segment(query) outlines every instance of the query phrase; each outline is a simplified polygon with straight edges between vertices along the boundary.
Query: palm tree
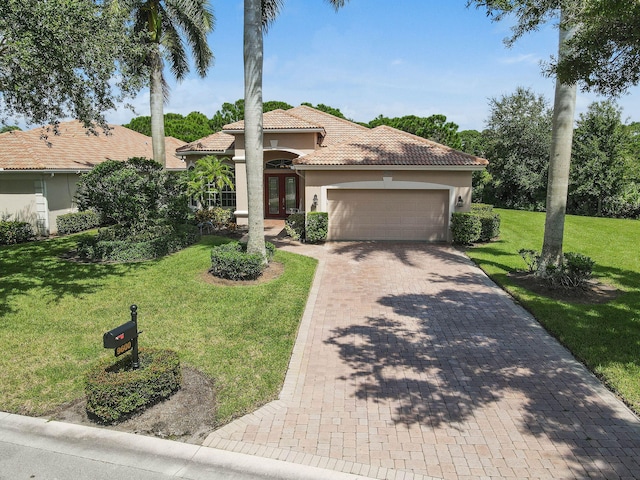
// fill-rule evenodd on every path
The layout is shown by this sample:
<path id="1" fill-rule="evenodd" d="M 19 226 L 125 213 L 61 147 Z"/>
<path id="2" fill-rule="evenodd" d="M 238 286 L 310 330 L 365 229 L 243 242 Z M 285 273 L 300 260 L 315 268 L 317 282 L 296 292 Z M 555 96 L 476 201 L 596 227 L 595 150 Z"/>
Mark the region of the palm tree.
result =
<path id="1" fill-rule="evenodd" d="M 576 84 L 566 85 L 556 78 L 551 148 L 548 179 L 545 224 L 543 245 L 537 276 L 546 276 L 548 265 L 559 266 L 563 264 L 563 238 L 568 189 L 574 125 L 574 114 L 576 102 Z M 576 31 L 576 25 L 566 25 L 563 11 L 561 11 L 561 18 L 559 30 L 559 62 L 563 59 L 567 52 L 567 43 Z"/>
<path id="2" fill-rule="evenodd" d="M 266 254 L 264 238 L 263 167 L 263 131 L 262 116 L 263 110 L 262 87 L 263 57 L 263 33 L 274 20 L 283 4 L 283 0 L 244 0 L 244 69 L 245 91 L 245 156 L 247 176 L 248 200 L 248 239 L 247 252 L 252 253 L 260 253 L 266 262 Z M 337 9 L 342 7 L 348 0 L 327 0 Z"/>
<path id="3" fill-rule="evenodd" d="M 154 160 L 166 167 L 164 123 L 163 105 L 168 96 L 168 87 L 164 75 L 164 60 L 168 61 L 172 72 L 177 80 L 182 80 L 189 71 L 188 58 L 184 38 L 193 55 L 196 69 L 200 76 L 204 77 L 213 59 L 213 55 L 207 43 L 207 34 L 213 30 L 214 18 L 207 0 L 121 0 L 125 7 L 134 14 L 134 32 L 143 33 L 148 46 L 146 62 L 150 72 L 150 106 L 153 153 Z"/>
<path id="4" fill-rule="evenodd" d="M 201 205 L 206 206 L 206 202 L 208 194 L 219 195 L 225 187 L 234 188 L 233 178 L 234 174 L 230 166 L 215 156 L 211 155 L 202 158 L 197 161 L 194 169 L 189 172 L 187 183 L 187 194 L 199 201 Z"/>

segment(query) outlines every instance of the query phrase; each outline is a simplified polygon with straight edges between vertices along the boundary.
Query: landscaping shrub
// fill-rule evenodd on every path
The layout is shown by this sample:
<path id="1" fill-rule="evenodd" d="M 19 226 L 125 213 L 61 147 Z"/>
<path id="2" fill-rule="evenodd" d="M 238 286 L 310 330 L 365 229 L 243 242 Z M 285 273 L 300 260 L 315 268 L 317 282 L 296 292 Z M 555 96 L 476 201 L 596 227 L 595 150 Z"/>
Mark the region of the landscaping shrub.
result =
<path id="1" fill-rule="evenodd" d="M 479 240 L 482 228 L 481 221 L 477 214 L 464 212 L 457 212 L 452 214 L 451 223 L 451 228 L 453 240 L 454 243 L 462 245 L 468 245 L 478 240 Z"/>
<path id="2" fill-rule="evenodd" d="M 95 210 L 87 210 L 85 211 L 65 214 L 61 215 L 56 218 L 57 231 L 59 235 L 65 235 L 85 231 L 100 226 L 100 216 Z"/>
<path id="3" fill-rule="evenodd" d="M 472 213 L 483 214 L 489 214 L 493 212 L 493 205 L 489 204 L 479 203 L 472 203 L 471 206 L 471 211 Z"/>
<path id="4" fill-rule="evenodd" d="M 214 227 L 219 230 L 224 229 L 229 229 L 233 221 L 233 209 L 229 208 L 217 207 L 202 208 L 195 212 L 195 220 L 197 224 L 208 222 L 211 222 Z"/>
<path id="5" fill-rule="evenodd" d="M 245 243 L 237 242 L 229 242 L 213 248 L 211 256 L 212 266 L 208 272 L 217 277 L 233 280 L 253 280 L 258 278 L 263 273 L 265 266 L 264 258 L 260 255 L 245 252 L 247 247 Z M 270 261 L 275 253 L 275 245 L 267 241 L 265 245 L 267 253 L 267 261 Z"/>
<path id="6" fill-rule="evenodd" d="M 560 267 L 552 266 L 547 267 L 546 277 L 548 282 L 551 286 L 559 286 L 565 288 L 584 288 L 589 280 L 592 276 L 593 267 L 595 263 L 591 258 L 582 254 L 571 252 L 564 253 L 563 263 Z"/>
<path id="7" fill-rule="evenodd" d="M 287 233 L 292 239 L 296 240 L 300 240 L 304 239 L 305 235 L 305 213 L 296 213 L 290 215 L 285 221 L 285 229 Z"/>
<path id="8" fill-rule="evenodd" d="M 166 225 L 164 226 L 156 226 L 130 236 L 126 236 L 121 233 L 123 229 L 117 226 L 110 227 L 101 229 L 96 237 L 81 239 L 78 245 L 78 252 L 81 257 L 96 260 L 122 262 L 146 260 L 157 258 L 182 249 L 196 242 L 198 237 L 198 231 L 195 226 L 185 225 L 174 226 Z"/>
<path id="9" fill-rule="evenodd" d="M 328 212 L 310 212 L 306 215 L 305 234 L 305 238 L 308 243 L 317 243 L 326 240 L 328 232 Z"/>
<path id="10" fill-rule="evenodd" d="M 483 210 L 481 214 L 478 214 L 481 224 L 481 231 L 479 237 L 479 241 L 484 242 L 488 242 L 492 239 L 499 236 L 500 230 L 500 223 L 501 223 L 499 214 L 487 212 Z"/>
<path id="11" fill-rule="evenodd" d="M 518 253 L 523 259 L 527 265 L 528 269 L 528 272 L 533 273 L 537 271 L 539 263 L 540 257 L 540 253 L 534 250 L 530 249 L 520 249 Z"/>
<path id="12" fill-rule="evenodd" d="M 131 354 L 124 355 L 115 362 L 110 358 L 101 361 L 87 373 L 85 385 L 86 403 L 86 411 L 103 423 L 115 423 L 169 396 L 180 388 L 182 380 L 179 357 L 176 352 L 170 350 L 140 349 L 139 354 L 140 368 L 134 371 L 131 367 Z"/>
<path id="13" fill-rule="evenodd" d="M 0 221 L 0 245 L 7 245 L 27 242 L 35 238 L 35 234 L 32 225 L 28 222 L 4 220 L 5 221 Z"/>

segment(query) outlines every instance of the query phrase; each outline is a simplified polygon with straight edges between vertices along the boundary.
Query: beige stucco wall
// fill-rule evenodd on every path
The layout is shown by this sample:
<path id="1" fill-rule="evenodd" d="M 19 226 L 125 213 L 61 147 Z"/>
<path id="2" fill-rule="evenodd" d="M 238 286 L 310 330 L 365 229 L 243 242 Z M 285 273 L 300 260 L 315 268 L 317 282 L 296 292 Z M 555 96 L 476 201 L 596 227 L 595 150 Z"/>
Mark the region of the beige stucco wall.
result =
<path id="1" fill-rule="evenodd" d="M 12 214 L 11 218 L 30 222 L 40 234 L 57 233 L 56 218 L 60 215 L 76 211 L 73 200 L 79 175 L 72 173 L 52 173 L 33 172 L 3 172 L 0 176 L 0 213 Z"/>
<path id="2" fill-rule="evenodd" d="M 263 134 L 263 142 L 265 154 L 272 150 L 277 151 L 291 151 L 299 156 L 313 152 L 317 147 L 317 133 L 313 132 L 289 133 L 267 133 Z M 237 134 L 235 137 L 235 157 L 239 157 L 244 158 L 245 154 L 244 134 Z M 272 147 L 272 141 L 278 141 Z M 280 158 L 287 158 L 285 157 L 277 157 Z"/>

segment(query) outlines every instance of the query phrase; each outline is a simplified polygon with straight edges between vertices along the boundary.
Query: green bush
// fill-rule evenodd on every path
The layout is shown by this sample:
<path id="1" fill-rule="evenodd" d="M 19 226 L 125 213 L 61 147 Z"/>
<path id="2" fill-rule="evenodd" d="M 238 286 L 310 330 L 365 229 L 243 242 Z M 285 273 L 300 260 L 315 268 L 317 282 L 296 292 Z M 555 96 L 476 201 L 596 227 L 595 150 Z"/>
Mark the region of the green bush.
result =
<path id="1" fill-rule="evenodd" d="M 306 241 L 310 243 L 318 243 L 327 239 L 328 229 L 328 212 L 309 212 L 306 217 L 305 232 L 306 230 L 305 237 Z"/>
<path id="2" fill-rule="evenodd" d="M 499 214 L 495 213 L 488 213 L 484 211 L 482 213 L 477 215 L 481 223 L 481 230 L 479 238 L 479 241 L 484 242 L 488 242 L 492 239 L 498 237 L 500 232 L 500 223 L 501 223 Z"/>
<path id="3" fill-rule="evenodd" d="M 559 267 L 551 265 L 547 266 L 546 278 L 550 286 L 568 288 L 572 289 L 585 287 L 588 281 L 592 276 L 593 267 L 596 263 L 589 257 L 578 253 L 568 252 L 563 255 L 563 264 Z"/>
<path id="4" fill-rule="evenodd" d="M 156 226 L 130 236 L 126 236 L 121 233 L 123 229 L 116 226 L 100 229 L 98 236 L 86 239 L 81 239 L 77 248 L 80 256 L 92 260 L 122 262 L 137 261 L 157 258 L 182 249 L 196 242 L 198 237 L 198 231 L 195 226 L 185 225 L 178 226 Z"/>
<path id="5" fill-rule="evenodd" d="M 300 240 L 304 239 L 305 235 L 305 213 L 296 213 L 289 215 L 285 221 L 285 229 L 287 233 L 292 239 L 296 240 Z"/>
<path id="6" fill-rule="evenodd" d="M 176 352 L 170 350 L 140 349 L 139 354 L 140 368 L 134 371 L 131 367 L 131 354 L 121 357 L 114 363 L 112 357 L 101 361 L 87 373 L 85 385 L 86 403 L 86 411 L 103 423 L 115 423 L 169 396 L 180 388 L 182 380 L 179 358 Z"/>
<path id="7" fill-rule="evenodd" d="M 198 210 L 195 214 L 195 220 L 197 224 L 209 222 L 218 230 L 224 229 L 228 229 L 230 224 L 233 223 L 233 208 L 215 207 L 203 208 Z"/>
<path id="8" fill-rule="evenodd" d="M 253 280 L 258 278 L 263 272 L 266 265 L 263 257 L 258 254 L 247 253 L 247 244 L 239 242 L 229 242 L 213 248 L 211 256 L 212 266 L 208 272 L 217 277 L 233 280 Z M 270 261 L 275 253 L 275 245 L 269 242 L 266 242 L 267 261 Z"/>
<path id="9" fill-rule="evenodd" d="M 472 203 L 471 206 L 471 212 L 473 213 L 480 214 L 484 214 L 489 213 L 490 215 L 493 211 L 493 205 L 489 204 L 479 203 Z"/>
<path id="10" fill-rule="evenodd" d="M 518 253 L 523 259 L 527 265 L 528 268 L 528 272 L 533 273 L 537 271 L 539 265 L 540 257 L 540 253 L 534 250 L 530 249 L 520 249 Z"/>
<path id="11" fill-rule="evenodd" d="M 57 217 L 56 222 L 58 235 L 64 235 L 85 231 L 100 226 L 100 217 L 98 213 L 93 210 L 86 210 L 86 211 L 64 214 Z"/>
<path id="12" fill-rule="evenodd" d="M 0 245 L 5 245 L 22 243 L 35 239 L 35 234 L 32 225 L 27 222 L 6 220 L 4 221 L 0 221 Z"/>
<path id="13" fill-rule="evenodd" d="M 468 245 L 479 240 L 482 228 L 481 221 L 477 214 L 464 212 L 457 212 L 452 214 L 451 223 L 451 228 L 453 241 L 455 244 Z"/>

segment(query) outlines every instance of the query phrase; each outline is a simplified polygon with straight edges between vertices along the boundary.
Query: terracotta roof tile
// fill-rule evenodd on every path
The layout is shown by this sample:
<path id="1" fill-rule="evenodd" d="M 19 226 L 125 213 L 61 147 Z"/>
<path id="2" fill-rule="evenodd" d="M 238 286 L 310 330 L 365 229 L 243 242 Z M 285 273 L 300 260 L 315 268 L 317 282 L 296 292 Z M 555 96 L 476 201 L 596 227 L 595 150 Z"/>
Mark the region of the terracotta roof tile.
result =
<path id="1" fill-rule="evenodd" d="M 285 111 L 280 109 L 276 109 L 266 113 L 263 116 L 263 131 L 274 130 L 322 130 L 322 126 L 316 123 L 311 122 L 290 114 L 289 111 Z M 223 131 L 244 131 L 244 120 L 223 126 Z"/>
<path id="2" fill-rule="evenodd" d="M 393 166 L 410 165 L 433 166 L 487 166 L 487 160 L 464 153 L 426 139 L 386 126 L 379 126 L 345 142 L 321 149 L 295 160 L 295 165 L 370 165 Z"/>
<path id="3" fill-rule="evenodd" d="M 111 130 L 108 135 L 101 132 L 97 135 L 88 134 L 80 122 L 72 121 L 59 124 L 59 136 L 41 127 L 27 131 L 12 131 L 0 134 L 0 168 L 7 170 L 87 170 L 108 159 L 125 160 L 131 157 L 153 158 L 151 138 L 134 131 L 118 125 L 110 125 Z M 172 137 L 165 137 L 167 169 L 185 169 L 185 163 L 174 155 L 175 150 L 184 145 L 184 142 Z"/>
<path id="4" fill-rule="evenodd" d="M 183 154 L 187 152 L 201 152 L 222 153 L 234 149 L 235 136 L 227 134 L 223 132 L 218 132 L 185 145 L 177 149 L 177 154 Z"/>
<path id="5" fill-rule="evenodd" d="M 325 131 L 325 135 L 321 145 L 322 147 L 326 147 L 344 142 L 349 139 L 356 137 L 370 130 L 366 127 L 307 106 L 302 105 L 288 110 L 287 109 L 286 113 L 323 127 Z"/>

